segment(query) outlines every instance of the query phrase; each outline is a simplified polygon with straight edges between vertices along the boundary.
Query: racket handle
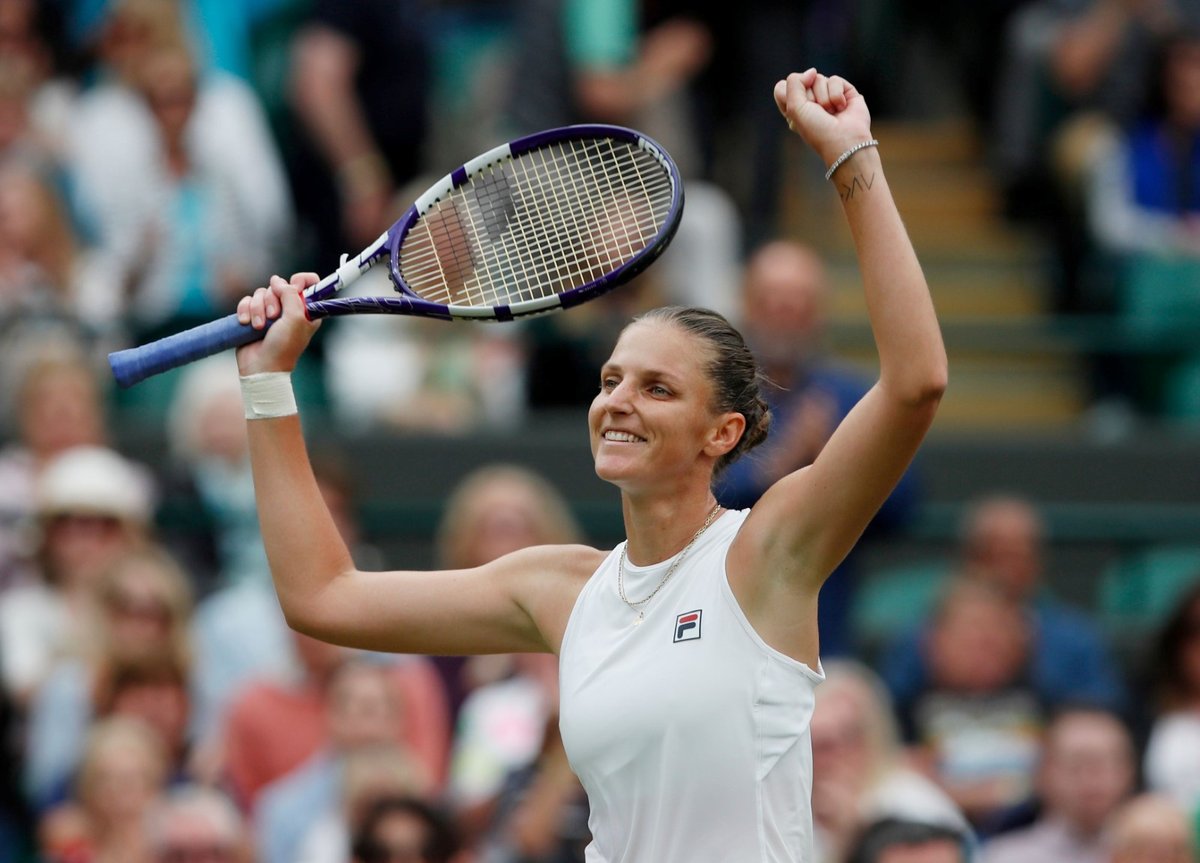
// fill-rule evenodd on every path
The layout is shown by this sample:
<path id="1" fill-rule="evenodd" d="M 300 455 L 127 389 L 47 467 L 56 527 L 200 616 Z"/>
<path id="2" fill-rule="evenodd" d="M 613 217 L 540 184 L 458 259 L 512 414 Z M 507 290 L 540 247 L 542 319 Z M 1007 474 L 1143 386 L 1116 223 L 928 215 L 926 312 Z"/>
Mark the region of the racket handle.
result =
<path id="1" fill-rule="evenodd" d="M 220 352 L 227 349 L 237 347 L 263 338 L 267 328 L 260 330 L 239 322 L 236 313 L 163 338 L 145 345 L 110 353 L 108 360 L 119 386 L 125 388 L 152 376 Z"/>

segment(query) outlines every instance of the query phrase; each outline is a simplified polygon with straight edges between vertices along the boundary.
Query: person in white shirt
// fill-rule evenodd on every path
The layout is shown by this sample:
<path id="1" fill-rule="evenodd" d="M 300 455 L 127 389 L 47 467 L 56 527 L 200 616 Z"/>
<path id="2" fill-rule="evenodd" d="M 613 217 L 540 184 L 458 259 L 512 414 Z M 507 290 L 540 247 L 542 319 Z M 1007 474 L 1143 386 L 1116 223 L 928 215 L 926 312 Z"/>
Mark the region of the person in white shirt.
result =
<path id="1" fill-rule="evenodd" d="M 973 832 L 961 808 L 931 779 L 906 762 L 892 702 L 881 679 L 866 666 L 853 660 L 835 659 L 822 664 L 826 679 L 818 691 L 810 729 L 813 753 L 813 807 L 817 861 L 842 861 L 861 832 L 884 818 L 940 827 L 957 833 L 962 846 L 973 846 Z"/>
<path id="2" fill-rule="evenodd" d="M 1144 755 L 1143 768 L 1147 789 L 1170 796 L 1187 811 L 1200 811 L 1200 583 L 1196 583 L 1179 597 L 1172 612 L 1164 622 L 1158 634 L 1154 660 L 1157 682 L 1155 713 Z"/>
<path id="3" fill-rule="evenodd" d="M 291 626 L 321 638 L 371 649 L 425 653 L 552 652 L 560 654 L 560 725 L 568 759 L 589 794 L 591 839 L 587 861 L 806 861 L 812 859 L 811 756 L 807 725 L 821 673 L 816 619 L 818 590 L 903 474 L 929 428 L 946 385 L 948 363 L 926 282 L 887 185 L 864 98 L 846 80 L 810 69 L 777 83 L 773 97 L 788 123 L 829 166 L 856 246 L 880 360 L 880 379 L 835 431 L 813 465 L 778 480 L 749 511 L 724 512 L 712 496 L 714 473 L 764 438 L 769 421 L 753 357 L 738 332 L 714 311 L 665 307 L 645 314 L 626 327 L 601 371 L 587 423 L 596 473 L 620 489 L 627 540 L 608 552 L 578 545 L 526 548 L 471 570 L 369 573 L 357 569 L 323 505 L 311 473 L 299 419 L 286 400 L 287 378 L 316 328 L 305 317 L 300 291 L 317 276 L 277 277 L 238 304 L 239 318 L 258 328 L 274 320 L 264 339 L 237 352 L 250 421 L 251 456 L 263 536 L 281 604 Z"/>

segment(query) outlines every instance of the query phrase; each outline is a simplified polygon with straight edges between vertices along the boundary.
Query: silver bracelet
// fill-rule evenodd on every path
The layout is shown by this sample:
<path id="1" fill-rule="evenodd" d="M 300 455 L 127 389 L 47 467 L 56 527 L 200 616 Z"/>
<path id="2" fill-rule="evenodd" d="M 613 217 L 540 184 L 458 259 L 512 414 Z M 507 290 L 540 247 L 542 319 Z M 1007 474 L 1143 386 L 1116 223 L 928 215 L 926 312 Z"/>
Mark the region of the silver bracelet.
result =
<path id="1" fill-rule="evenodd" d="M 852 156 L 856 153 L 865 148 L 872 147 L 877 147 L 880 142 L 876 139 L 870 139 L 861 142 L 851 147 L 841 154 L 832 164 L 825 173 L 825 180 L 830 181 L 836 170 L 840 167 Z"/>
<path id="2" fill-rule="evenodd" d="M 291 375 L 287 372 L 264 372 L 239 377 L 242 394 L 245 418 L 249 420 L 284 417 L 299 413 L 291 384 Z"/>

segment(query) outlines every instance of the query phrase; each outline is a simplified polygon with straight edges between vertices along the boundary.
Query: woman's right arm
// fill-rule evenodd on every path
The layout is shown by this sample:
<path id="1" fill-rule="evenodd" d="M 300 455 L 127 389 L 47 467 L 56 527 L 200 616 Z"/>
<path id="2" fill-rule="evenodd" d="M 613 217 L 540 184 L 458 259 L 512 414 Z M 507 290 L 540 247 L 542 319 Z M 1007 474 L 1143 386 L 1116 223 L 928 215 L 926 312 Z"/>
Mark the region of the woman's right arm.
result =
<path id="1" fill-rule="evenodd" d="M 290 627 L 323 640 L 372 650 L 441 654 L 556 650 L 574 599 L 587 573 L 598 564 L 598 552 L 580 547 L 542 547 L 521 550 L 477 569 L 436 572 L 364 572 L 357 569 L 324 503 L 311 469 L 298 415 L 248 420 L 251 461 L 261 530 L 279 601 Z M 278 277 L 239 303 L 238 317 L 258 328 L 274 320 L 264 339 L 238 349 L 238 362 L 241 375 L 292 370 L 318 325 L 307 320 L 300 291 L 317 280 L 313 274 L 294 276 L 290 284 Z"/>

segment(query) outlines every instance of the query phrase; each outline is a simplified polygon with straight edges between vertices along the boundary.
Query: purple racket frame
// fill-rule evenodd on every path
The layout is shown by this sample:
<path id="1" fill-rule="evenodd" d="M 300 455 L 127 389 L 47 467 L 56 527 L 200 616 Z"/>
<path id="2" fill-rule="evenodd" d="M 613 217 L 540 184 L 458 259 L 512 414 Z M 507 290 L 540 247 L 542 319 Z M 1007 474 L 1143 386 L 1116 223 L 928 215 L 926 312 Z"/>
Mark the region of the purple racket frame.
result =
<path id="1" fill-rule="evenodd" d="M 507 321 L 575 306 L 599 296 L 632 279 L 656 260 L 673 238 L 681 219 L 684 201 L 682 181 L 675 163 L 660 145 L 635 130 L 614 125 L 586 124 L 551 129 L 522 137 L 481 154 L 436 182 L 383 234 L 355 257 L 344 256 L 338 268 L 304 292 L 309 319 L 355 314 L 401 314 L 448 320 Z M 653 156 L 667 172 L 674 192 L 670 208 L 661 228 L 648 244 L 620 267 L 589 283 L 559 294 L 495 306 L 442 305 L 423 299 L 405 283 L 399 273 L 399 253 L 406 236 L 419 219 L 445 195 L 488 166 L 555 143 L 584 138 L 608 138 L 631 143 Z M 234 314 L 141 346 L 109 353 L 109 364 L 120 387 L 128 387 L 151 376 L 262 338 L 267 330 L 240 323 Z M 334 296 L 384 259 L 389 262 L 389 274 L 396 295 L 338 297 Z"/>

